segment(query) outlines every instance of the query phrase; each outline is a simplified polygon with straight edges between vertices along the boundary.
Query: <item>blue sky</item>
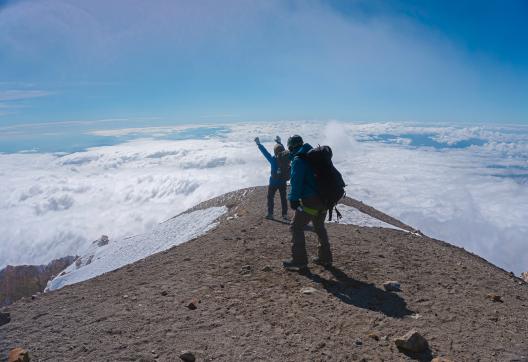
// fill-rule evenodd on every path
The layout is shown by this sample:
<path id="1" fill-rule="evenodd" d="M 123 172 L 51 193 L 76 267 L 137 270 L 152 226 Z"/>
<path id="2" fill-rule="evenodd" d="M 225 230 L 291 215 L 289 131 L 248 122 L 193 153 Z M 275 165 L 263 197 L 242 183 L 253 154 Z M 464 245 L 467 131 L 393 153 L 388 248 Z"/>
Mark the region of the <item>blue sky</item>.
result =
<path id="1" fill-rule="evenodd" d="M 294 119 L 332 119 L 361 121 L 466 122 L 489 123 L 527 123 L 528 116 L 528 3 L 524 1 L 326 1 L 240 0 L 226 1 L 116 0 L 112 1 L 38 0 L 0 1 L 0 126 L 37 123 L 105 120 L 115 118 L 130 120 L 123 123 L 161 124 L 174 122 L 197 123 Z"/>

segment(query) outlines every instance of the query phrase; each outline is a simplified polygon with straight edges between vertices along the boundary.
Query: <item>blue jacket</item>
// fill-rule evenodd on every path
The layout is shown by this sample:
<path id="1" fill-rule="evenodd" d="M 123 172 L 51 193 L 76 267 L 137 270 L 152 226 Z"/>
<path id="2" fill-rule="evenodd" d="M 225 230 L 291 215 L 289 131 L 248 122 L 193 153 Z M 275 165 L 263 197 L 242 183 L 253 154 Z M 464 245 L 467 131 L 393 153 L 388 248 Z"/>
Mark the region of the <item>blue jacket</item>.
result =
<path id="1" fill-rule="evenodd" d="M 271 172 L 269 180 L 269 184 L 273 186 L 278 186 L 283 185 L 287 182 L 277 178 L 271 177 L 277 173 L 279 167 L 278 162 L 276 157 L 271 155 L 262 144 L 258 144 L 258 147 L 261 152 L 271 165 Z"/>
<path id="2" fill-rule="evenodd" d="M 292 159 L 291 166 L 291 177 L 290 181 L 291 187 L 288 197 L 289 200 L 294 201 L 307 198 L 312 197 L 317 195 L 317 189 L 314 171 L 308 162 L 296 156 L 307 153 L 313 147 L 306 143 L 294 154 L 290 154 L 290 158 Z"/>

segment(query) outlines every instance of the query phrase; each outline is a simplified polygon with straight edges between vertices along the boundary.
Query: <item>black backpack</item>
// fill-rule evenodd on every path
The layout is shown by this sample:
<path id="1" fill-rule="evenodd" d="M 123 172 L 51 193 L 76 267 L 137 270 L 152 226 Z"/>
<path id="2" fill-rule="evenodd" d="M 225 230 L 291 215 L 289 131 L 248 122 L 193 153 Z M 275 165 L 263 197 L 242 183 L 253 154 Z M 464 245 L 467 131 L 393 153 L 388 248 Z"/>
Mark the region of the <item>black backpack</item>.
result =
<path id="1" fill-rule="evenodd" d="M 333 210 L 335 209 L 338 220 L 341 218 L 341 214 L 335 207 L 340 199 L 345 196 L 345 184 L 341 174 L 334 166 L 331 159 L 332 157 L 332 149 L 328 146 L 319 146 L 312 149 L 305 154 L 301 154 L 296 156 L 307 161 L 311 166 L 313 168 L 317 185 L 319 197 L 321 198 L 324 205 L 329 210 L 329 222 L 332 218 Z"/>
<path id="2" fill-rule="evenodd" d="M 275 178 L 285 182 L 289 180 L 290 180 L 290 163 L 289 152 L 285 151 L 280 153 L 276 156 L 278 167 L 278 168 L 276 172 L 273 176 Z"/>

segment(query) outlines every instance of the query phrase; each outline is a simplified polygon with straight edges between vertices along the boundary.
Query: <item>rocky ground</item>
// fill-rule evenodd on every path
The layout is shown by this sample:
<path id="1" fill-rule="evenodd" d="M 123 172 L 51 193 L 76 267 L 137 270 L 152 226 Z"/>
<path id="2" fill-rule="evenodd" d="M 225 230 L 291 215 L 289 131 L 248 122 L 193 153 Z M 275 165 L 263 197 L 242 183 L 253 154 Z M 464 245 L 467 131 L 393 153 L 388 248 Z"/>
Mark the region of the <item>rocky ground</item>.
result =
<path id="1" fill-rule="evenodd" d="M 184 349 L 200 360 L 251 361 L 255 360 L 294 361 L 342 360 L 393 361 L 414 359 L 428 361 L 435 357 L 447 357 L 454 361 L 528 361 L 528 285 L 519 279 L 460 248 L 417 234 L 390 229 L 368 228 L 336 224 L 328 225 L 336 267 L 328 271 L 312 264 L 307 275 L 283 271 L 280 260 L 289 256 L 288 224 L 264 219 L 265 188 L 255 188 L 235 192 L 201 204 L 197 208 L 227 204 L 230 210 L 217 228 L 204 236 L 97 278 L 31 299 L 22 300 L 8 307 L 11 321 L 0 327 L 0 353 L 5 358 L 10 349 L 18 346 L 28 349 L 33 360 L 68 361 L 178 361 Z M 413 353 L 399 349 L 394 342 L 413 328 L 425 338 L 428 346 L 421 353 Z M 350 198 L 347 203 L 396 226 L 412 230 L 403 224 Z M 382 285 L 389 280 L 400 282 L 401 291 L 386 291 Z M 309 253 L 315 254 L 316 236 L 308 232 Z"/>

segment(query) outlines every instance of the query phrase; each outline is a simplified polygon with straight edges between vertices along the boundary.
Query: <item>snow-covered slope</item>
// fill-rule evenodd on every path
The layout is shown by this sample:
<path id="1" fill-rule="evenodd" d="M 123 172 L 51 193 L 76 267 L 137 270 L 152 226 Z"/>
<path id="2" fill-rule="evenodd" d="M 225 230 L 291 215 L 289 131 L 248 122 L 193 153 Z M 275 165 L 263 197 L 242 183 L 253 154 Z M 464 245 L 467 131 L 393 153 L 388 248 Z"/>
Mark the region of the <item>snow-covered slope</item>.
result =
<path id="1" fill-rule="evenodd" d="M 49 291 L 61 288 L 66 285 L 77 283 L 116 269 L 172 247 L 204 234 L 217 225 L 216 220 L 227 211 L 227 207 L 212 207 L 179 215 L 156 226 L 148 233 L 108 242 L 104 239 L 96 241 L 71 265 L 55 278 L 48 283 L 46 290 Z"/>
<path id="2" fill-rule="evenodd" d="M 355 225 L 363 227 L 371 227 L 390 228 L 403 231 L 408 232 L 408 231 L 385 222 L 371 216 L 362 212 L 356 208 L 344 204 L 340 204 L 336 206 L 341 213 L 342 217 L 339 221 L 339 223 L 344 224 L 348 224 Z"/>

